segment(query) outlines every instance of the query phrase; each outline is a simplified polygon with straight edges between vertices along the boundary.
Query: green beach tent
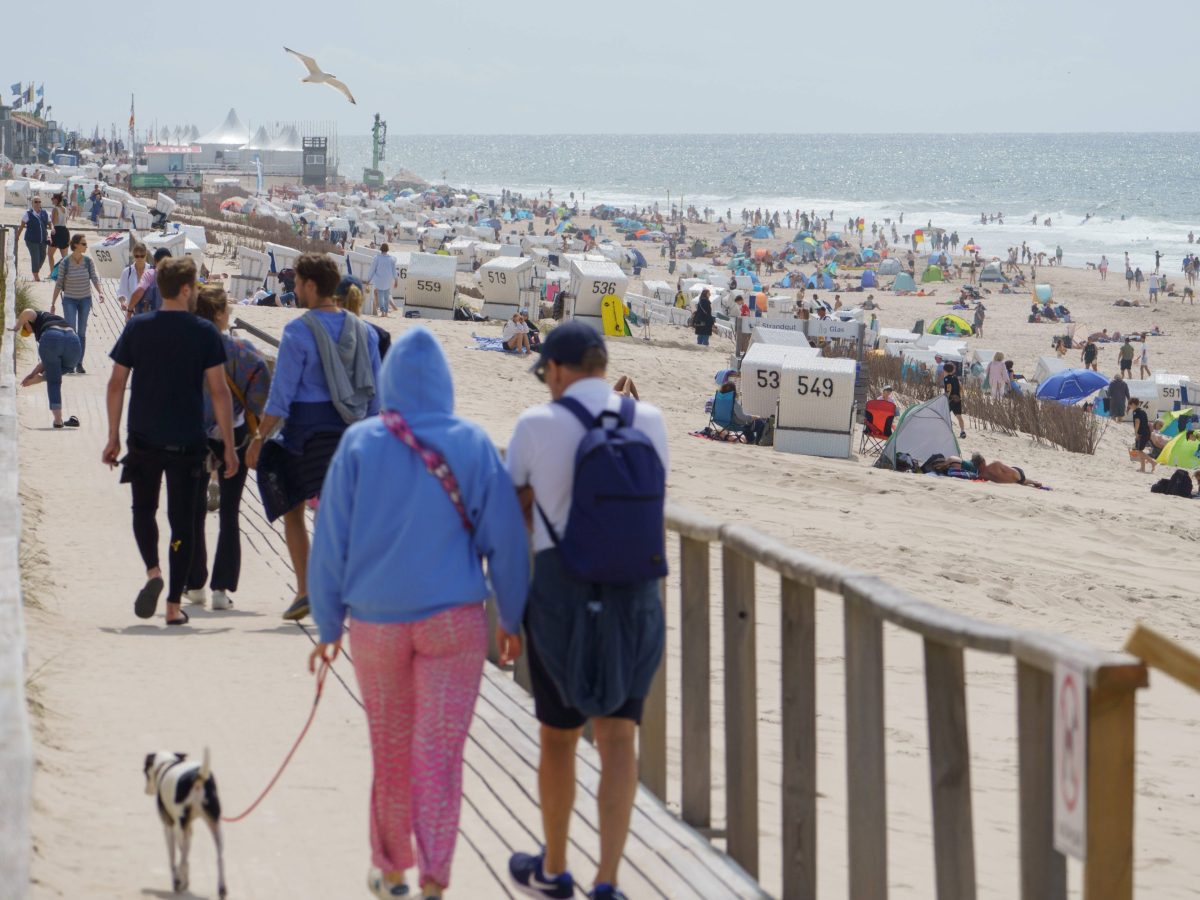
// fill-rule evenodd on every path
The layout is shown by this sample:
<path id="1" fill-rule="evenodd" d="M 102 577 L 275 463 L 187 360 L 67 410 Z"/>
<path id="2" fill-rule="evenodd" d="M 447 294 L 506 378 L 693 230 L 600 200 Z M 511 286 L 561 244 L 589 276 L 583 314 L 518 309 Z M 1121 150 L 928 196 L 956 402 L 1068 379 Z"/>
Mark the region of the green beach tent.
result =
<path id="1" fill-rule="evenodd" d="M 1200 468 L 1200 439 L 1194 437 L 1198 432 L 1185 432 L 1170 440 L 1160 453 L 1157 459 L 1158 463 L 1190 470 Z M 1189 434 L 1194 435 L 1189 441 Z"/>
<path id="2" fill-rule="evenodd" d="M 958 316 L 952 314 L 948 314 L 939 317 L 932 322 L 928 329 L 928 334 L 943 335 L 954 335 L 969 336 L 973 334 L 972 326 L 965 320 Z"/>
<path id="3" fill-rule="evenodd" d="M 926 268 L 921 279 L 921 283 L 940 282 L 944 281 L 943 271 L 938 265 L 931 265 Z"/>

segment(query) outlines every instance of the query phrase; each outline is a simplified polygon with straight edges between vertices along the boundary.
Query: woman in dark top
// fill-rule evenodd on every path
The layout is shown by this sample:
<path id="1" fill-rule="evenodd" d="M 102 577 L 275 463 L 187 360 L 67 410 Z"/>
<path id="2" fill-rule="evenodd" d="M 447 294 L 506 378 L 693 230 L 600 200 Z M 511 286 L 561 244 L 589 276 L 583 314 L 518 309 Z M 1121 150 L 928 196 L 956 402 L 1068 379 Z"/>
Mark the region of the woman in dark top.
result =
<path id="1" fill-rule="evenodd" d="M 40 362 L 21 382 L 23 387 L 29 387 L 44 382 L 47 387 L 54 428 L 77 427 L 81 424 L 76 416 L 72 416 L 64 421 L 62 413 L 62 399 L 61 388 L 63 371 L 73 371 L 79 364 L 82 357 L 82 347 L 79 337 L 63 318 L 49 312 L 27 309 L 18 316 L 13 331 L 27 337 L 32 336 L 37 340 Z"/>
<path id="2" fill-rule="evenodd" d="M 698 301 L 697 309 L 693 316 L 692 323 L 697 339 L 697 344 L 705 346 L 709 345 L 709 339 L 712 334 L 715 321 L 712 309 L 709 290 L 705 289 L 702 292 Z"/>

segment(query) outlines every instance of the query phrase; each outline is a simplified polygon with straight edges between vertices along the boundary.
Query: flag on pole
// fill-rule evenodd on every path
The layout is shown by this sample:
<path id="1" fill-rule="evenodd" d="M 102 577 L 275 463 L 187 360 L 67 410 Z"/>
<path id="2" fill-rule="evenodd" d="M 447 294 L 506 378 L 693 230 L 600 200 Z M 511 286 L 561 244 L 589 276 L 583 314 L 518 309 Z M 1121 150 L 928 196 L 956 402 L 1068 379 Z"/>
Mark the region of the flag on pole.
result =
<path id="1" fill-rule="evenodd" d="M 132 132 L 135 128 L 134 96 L 131 93 L 131 105 L 129 121 L 129 130 Z"/>
<path id="2" fill-rule="evenodd" d="M 42 113 L 44 105 L 44 100 L 39 99 L 36 104 L 34 115 L 40 117 Z"/>
<path id="3" fill-rule="evenodd" d="M 19 96 L 21 93 L 21 86 L 19 82 L 18 83 L 11 85 L 10 89 L 13 96 Z"/>
<path id="4" fill-rule="evenodd" d="M 26 103 L 31 104 L 34 102 L 34 87 L 33 83 L 30 83 L 25 93 L 25 97 L 24 98 Z"/>
<path id="5" fill-rule="evenodd" d="M 44 83 L 38 86 L 36 92 L 37 97 L 44 97 Z"/>

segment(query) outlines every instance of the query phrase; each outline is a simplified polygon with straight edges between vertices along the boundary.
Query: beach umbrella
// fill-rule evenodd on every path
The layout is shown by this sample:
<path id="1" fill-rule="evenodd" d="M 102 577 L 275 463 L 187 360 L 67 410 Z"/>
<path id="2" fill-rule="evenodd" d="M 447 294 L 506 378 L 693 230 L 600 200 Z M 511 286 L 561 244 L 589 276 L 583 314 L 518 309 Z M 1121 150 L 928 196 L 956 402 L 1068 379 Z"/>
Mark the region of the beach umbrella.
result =
<path id="1" fill-rule="evenodd" d="M 1191 470 L 1200 468 L 1200 439 L 1195 438 L 1196 432 L 1190 431 L 1175 436 L 1164 447 L 1157 458 L 1158 463 Z"/>
<path id="2" fill-rule="evenodd" d="M 1168 437 L 1174 437 L 1180 433 L 1180 424 L 1181 420 L 1187 421 L 1189 419 L 1194 417 L 1194 410 L 1190 407 L 1186 407 L 1181 409 L 1166 412 L 1160 417 L 1163 423 L 1162 434 Z"/>
<path id="3" fill-rule="evenodd" d="M 982 249 L 980 245 L 973 243 L 969 243 L 964 246 L 964 251 L 970 253 L 976 252 L 980 252 Z"/>
<path id="4" fill-rule="evenodd" d="M 1051 375 L 1038 386 L 1036 394 L 1038 399 L 1054 401 L 1064 405 L 1070 405 L 1086 398 L 1109 384 L 1109 379 L 1100 373 L 1085 369 L 1070 369 Z"/>

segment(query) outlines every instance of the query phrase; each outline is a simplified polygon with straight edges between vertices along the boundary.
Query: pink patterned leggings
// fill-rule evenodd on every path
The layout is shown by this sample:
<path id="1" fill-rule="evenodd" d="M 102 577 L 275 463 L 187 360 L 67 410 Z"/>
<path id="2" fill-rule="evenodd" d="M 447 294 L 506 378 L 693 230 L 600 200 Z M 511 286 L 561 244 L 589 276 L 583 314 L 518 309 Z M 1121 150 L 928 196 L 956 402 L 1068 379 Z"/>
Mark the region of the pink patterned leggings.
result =
<path id="1" fill-rule="evenodd" d="M 460 813 L 463 751 L 478 694 L 487 645 L 485 612 L 482 603 L 458 607 L 417 622 L 380 624 L 351 620 L 350 629 L 351 652 L 368 719 L 374 766 L 370 829 L 373 864 L 387 873 L 413 867 L 413 837 L 415 832 L 420 885 L 429 880 L 448 887 Z"/>

